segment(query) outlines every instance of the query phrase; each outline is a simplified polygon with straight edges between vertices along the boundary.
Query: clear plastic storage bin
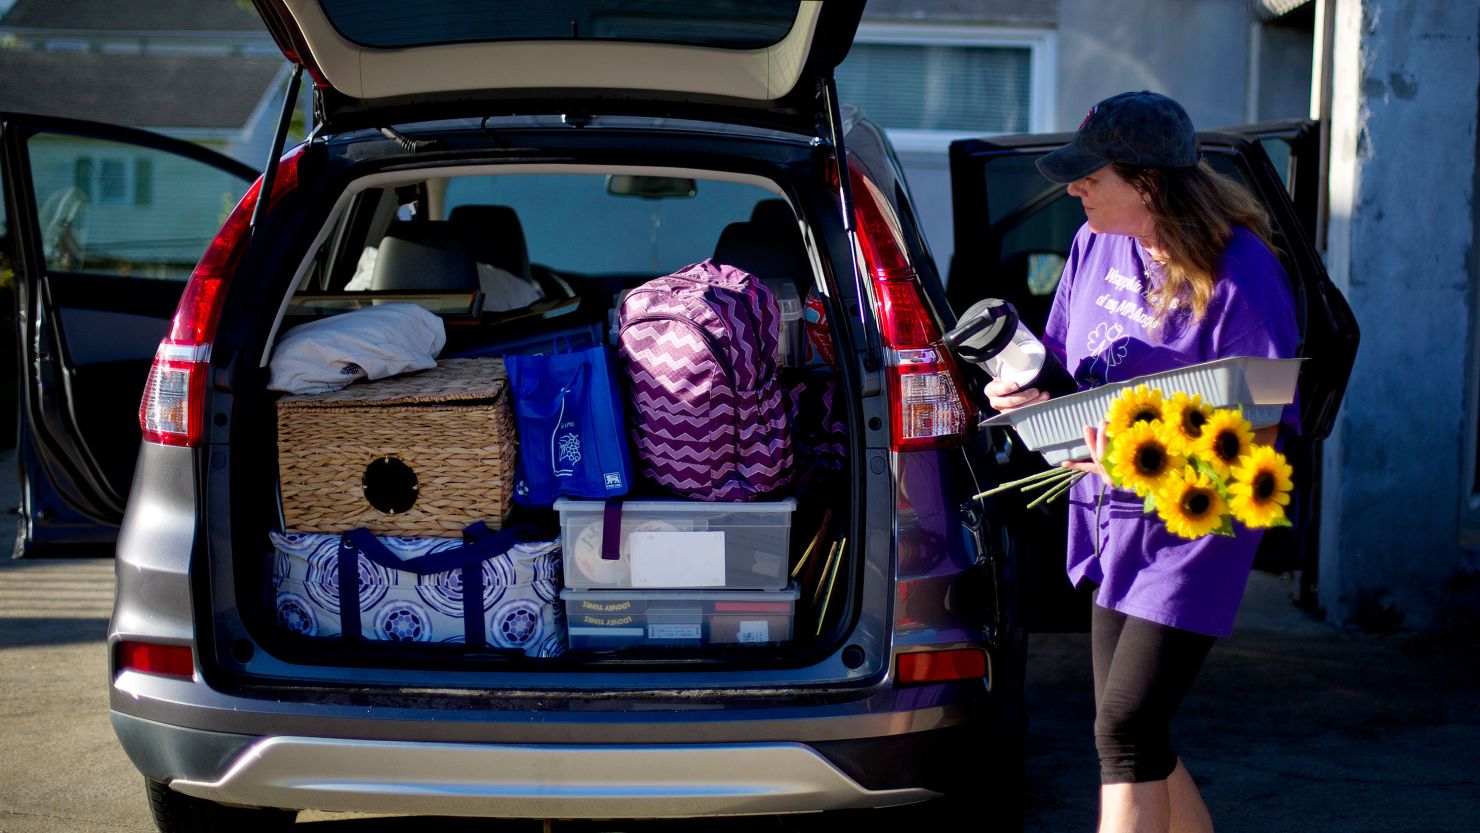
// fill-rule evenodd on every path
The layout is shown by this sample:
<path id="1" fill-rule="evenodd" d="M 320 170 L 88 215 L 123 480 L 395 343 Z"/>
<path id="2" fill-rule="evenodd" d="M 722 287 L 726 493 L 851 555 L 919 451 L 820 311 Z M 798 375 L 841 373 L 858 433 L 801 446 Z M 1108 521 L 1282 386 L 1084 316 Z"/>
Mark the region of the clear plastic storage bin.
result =
<path id="1" fill-rule="evenodd" d="M 608 651 L 634 647 L 700 647 L 710 645 L 772 645 L 791 641 L 796 603 L 800 594 L 795 583 L 781 591 L 590 590 L 563 590 L 560 595 L 565 607 L 569 645 L 572 650 Z"/>
<path id="2" fill-rule="evenodd" d="M 606 502 L 583 501 L 559 498 L 553 506 L 560 514 L 564 560 L 564 585 L 575 590 L 623 588 L 670 589 L 783 590 L 789 579 L 789 533 L 796 501 L 793 497 L 775 502 L 733 503 L 689 501 L 624 501 L 620 506 L 621 539 L 617 560 L 603 558 Z"/>

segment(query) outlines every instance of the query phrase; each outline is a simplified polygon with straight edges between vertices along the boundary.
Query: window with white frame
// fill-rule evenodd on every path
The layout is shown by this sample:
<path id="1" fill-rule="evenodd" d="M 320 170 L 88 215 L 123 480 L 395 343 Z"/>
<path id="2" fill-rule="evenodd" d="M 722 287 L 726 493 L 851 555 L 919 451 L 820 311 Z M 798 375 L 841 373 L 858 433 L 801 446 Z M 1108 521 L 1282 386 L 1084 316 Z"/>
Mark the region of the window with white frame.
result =
<path id="1" fill-rule="evenodd" d="M 152 204 L 153 162 L 151 158 L 134 158 L 78 156 L 74 163 L 74 184 L 89 201 L 104 206 L 138 205 L 145 206 Z"/>
<path id="2" fill-rule="evenodd" d="M 1054 32 L 1050 31 L 984 27 L 862 23 L 848 56 L 835 72 L 841 101 L 858 106 L 871 120 L 884 127 L 899 150 L 945 150 L 951 140 L 961 137 L 1049 130 L 1053 101 Z"/>

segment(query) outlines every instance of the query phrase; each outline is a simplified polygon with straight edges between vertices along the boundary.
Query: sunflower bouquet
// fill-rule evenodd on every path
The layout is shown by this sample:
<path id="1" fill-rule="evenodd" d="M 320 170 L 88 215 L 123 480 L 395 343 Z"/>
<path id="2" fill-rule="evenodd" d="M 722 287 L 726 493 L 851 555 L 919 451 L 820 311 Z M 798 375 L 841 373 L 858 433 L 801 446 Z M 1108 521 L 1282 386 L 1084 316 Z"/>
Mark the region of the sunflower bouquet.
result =
<path id="1" fill-rule="evenodd" d="M 1254 429 L 1239 410 L 1214 409 L 1198 396 L 1179 392 L 1165 398 L 1161 391 L 1141 385 L 1125 390 L 1111 402 L 1106 415 L 1106 447 L 1100 463 L 1113 484 L 1142 496 L 1146 513 L 1156 512 L 1172 533 L 1191 540 L 1208 534 L 1233 535 L 1233 519 L 1252 529 L 1290 525 L 1285 513 L 1293 486 L 1291 467 L 1275 449 L 1254 442 Z M 1064 494 L 1085 473 L 1059 467 L 981 493 L 981 497 L 1014 488 L 1043 491 L 1029 506 L 1036 506 Z"/>

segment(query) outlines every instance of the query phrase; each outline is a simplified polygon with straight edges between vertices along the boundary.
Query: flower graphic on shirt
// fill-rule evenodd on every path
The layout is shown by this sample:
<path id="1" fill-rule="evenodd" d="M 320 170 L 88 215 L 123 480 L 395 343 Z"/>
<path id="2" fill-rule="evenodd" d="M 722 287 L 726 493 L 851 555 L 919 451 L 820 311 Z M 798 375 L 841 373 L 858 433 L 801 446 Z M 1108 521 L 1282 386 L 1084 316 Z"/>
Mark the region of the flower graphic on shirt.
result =
<path id="1" fill-rule="evenodd" d="M 1126 358 L 1127 346 L 1130 340 L 1119 323 L 1102 322 L 1089 333 L 1087 340 L 1087 354 L 1104 360 L 1107 367 L 1116 367 Z"/>

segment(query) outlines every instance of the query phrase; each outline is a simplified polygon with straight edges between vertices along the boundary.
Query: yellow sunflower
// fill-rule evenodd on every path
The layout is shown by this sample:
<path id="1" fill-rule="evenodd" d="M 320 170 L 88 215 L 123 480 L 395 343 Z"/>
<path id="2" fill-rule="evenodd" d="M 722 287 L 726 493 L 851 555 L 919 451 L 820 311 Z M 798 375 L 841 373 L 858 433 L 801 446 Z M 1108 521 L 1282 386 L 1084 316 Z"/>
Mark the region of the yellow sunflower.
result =
<path id="1" fill-rule="evenodd" d="M 1160 391 L 1150 389 L 1145 385 L 1140 385 L 1133 388 L 1127 388 L 1111 402 L 1107 414 L 1106 437 L 1117 437 L 1133 424 L 1154 421 L 1162 419 L 1162 395 Z"/>
<path id="2" fill-rule="evenodd" d="M 1157 491 L 1169 475 L 1178 471 L 1185 465 L 1185 458 L 1174 450 L 1164 435 L 1163 424 L 1159 420 L 1150 422 L 1133 422 L 1116 438 L 1108 454 L 1109 472 L 1116 485 L 1132 489 L 1142 497 Z"/>
<path id="3" fill-rule="evenodd" d="M 1281 454 L 1266 446 L 1255 446 L 1249 453 L 1241 458 L 1231 469 L 1233 480 L 1228 486 L 1229 501 L 1234 517 L 1252 529 L 1287 524 L 1284 507 L 1290 503 L 1290 493 L 1293 488 L 1292 468 Z"/>
<path id="4" fill-rule="evenodd" d="M 1227 480 L 1231 467 L 1253 447 L 1253 428 L 1242 415 L 1235 411 L 1219 409 L 1215 410 L 1202 430 L 1202 434 L 1187 448 L 1187 453 L 1206 463 L 1220 479 Z"/>
<path id="5" fill-rule="evenodd" d="M 1170 532 L 1184 538 L 1194 539 L 1215 531 L 1223 525 L 1228 506 L 1209 477 L 1188 466 L 1179 471 L 1171 473 L 1157 495 L 1156 510 Z"/>
<path id="6" fill-rule="evenodd" d="M 1169 438 L 1175 438 L 1179 441 L 1180 449 L 1184 450 L 1201 437 L 1203 430 L 1213 415 L 1213 408 L 1203 401 L 1202 397 L 1196 394 L 1189 396 L 1183 392 L 1178 392 L 1170 399 L 1164 400 L 1162 406 L 1162 420 L 1167 425 L 1166 433 Z"/>

